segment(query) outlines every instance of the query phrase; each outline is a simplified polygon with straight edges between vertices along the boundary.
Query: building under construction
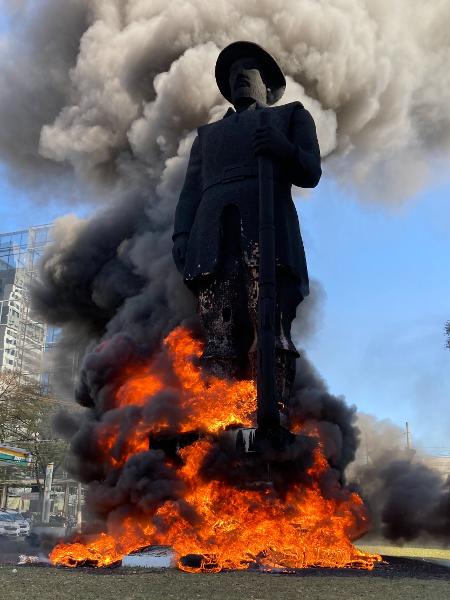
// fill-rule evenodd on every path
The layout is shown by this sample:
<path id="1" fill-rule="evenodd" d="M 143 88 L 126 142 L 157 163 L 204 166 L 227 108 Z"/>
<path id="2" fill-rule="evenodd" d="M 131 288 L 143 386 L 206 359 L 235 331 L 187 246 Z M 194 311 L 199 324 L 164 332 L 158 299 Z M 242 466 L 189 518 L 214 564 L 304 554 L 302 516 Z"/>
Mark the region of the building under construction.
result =
<path id="1" fill-rule="evenodd" d="M 0 234 L 0 371 L 14 371 L 23 382 L 35 382 L 41 385 L 44 391 L 49 391 L 55 378 L 54 364 L 51 351 L 54 346 L 58 333 L 56 329 L 45 324 L 34 312 L 31 303 L 31 285 L 38 275 L 39 262 L 46 248 L 52 242 L 52 225 L 42 225 L 18 231 Z M 33 510 L 39 513 L 42 505 L 41 491 L 29 469 L 31 462 L 31 454 L 26 450 L 15 448 L 13 442 L 17 445 L 22 438 L 0 441 L 0 507 L 19 510 Z M 51 510 L 70 516 L 81 510 L 81 489 L 78 483 L 70 480 L 62 469 L 46 497 L 48 509 L 45 521 L 48 522 Z M 55 395 L 51 401 L 59 404 L 64 404 L 64 398 Z M 51 444 L 54 440 L 41 440 L 43 444 Z M 71 362 L 73 357 L 69 357 L 67 361 Z"/>
<path id="2" fill-rule="evenodd" d="M 47 387 L 50 375 L 44 353 L 52 346 L 55 331 L 44 324 L 32 310 L 30 298 L 30 287 L 37 274 L 38 262 L 46 247 L 51 241 L 51 225 L 45 225 L 14 232 L 0 234 L 0 370 L 14 370 L 25 380 L 34 380 Z"/>

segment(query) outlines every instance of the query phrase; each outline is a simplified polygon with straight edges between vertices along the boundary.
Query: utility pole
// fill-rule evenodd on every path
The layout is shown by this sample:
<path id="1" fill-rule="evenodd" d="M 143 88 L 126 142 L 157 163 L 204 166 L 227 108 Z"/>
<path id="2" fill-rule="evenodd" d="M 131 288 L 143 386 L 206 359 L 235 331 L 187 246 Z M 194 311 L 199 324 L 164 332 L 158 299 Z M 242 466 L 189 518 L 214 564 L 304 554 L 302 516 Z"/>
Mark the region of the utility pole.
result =
<path id="1" fill-rule="evenodd" d="M 368 440 L 367 431 L 365 431 L 365 448 L 366 462 L 366 466 L 370 465 L 369 464 L 369 455 L 368 444 Z"/>
<path id="2" fill-rule="evenodd" d="M 81 484 L 79 481 L 77 488 L 77 514 L 76 512 L 77 520 L 77 531 L 81 533 L 82 523 L 82 489 Z"/>
<path id="3" fill-rule="evenodd" d="M 63 513 L 66 520 L 69 516 L 69 502 L 70 490 L 70 486 L 69 482 L 66 482 L 65 485 L 64 492 Z"/>
<path id="4" fill-rule="evenodd" d="M 7 478 L 6 476 L 7 474 L 6 466 L 3 470 L 3 480 L 1 496 L 0 501 L 0 508 L 7 508 L 8 488 L 8 486 L 6 482 Z"/>
<path id="5" fill-rule="evenodd" d="M 8 490 L 8 485 L 7 483 L 3 483 L 2 490 L 0 506 L 0 508 L 7 508 Z"/>
<path id="6" fill-rule="evenodd" d="M 53 473 L 54 464 L 50 462 L 47 466 L 45 475 L 44 490 L 43 500 L 42 507 L 42 523 L 49 523 L 50 511 L 50 497 L 52 485 Z"/>
<path id="7" fill-rule="evenodd" d="M 409 425 L 407 421 L 406 423 L 406 449 L 409 451 L 411 449 L 410 438 L 410 434 Z"/>

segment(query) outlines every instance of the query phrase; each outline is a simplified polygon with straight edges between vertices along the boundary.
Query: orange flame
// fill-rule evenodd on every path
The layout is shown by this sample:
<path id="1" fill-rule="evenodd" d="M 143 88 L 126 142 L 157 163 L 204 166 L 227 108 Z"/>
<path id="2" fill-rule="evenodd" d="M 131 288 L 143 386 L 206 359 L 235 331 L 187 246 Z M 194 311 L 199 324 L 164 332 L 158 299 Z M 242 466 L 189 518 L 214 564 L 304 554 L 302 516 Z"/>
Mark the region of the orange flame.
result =
<path id="1" fill-rule="evenodd" d="M 202 343 L 193 338 L 185 328 L 178 327 L 163 342 L 178 383 L 172 383 L 179 399 L 181 420 L 177 427 L 179 432 L 202 432 L 203 438 L 178 451 L 182 463 L 177 472 L 184 485 L 184 507 L 189 506 L 197 516 L 191 523 L 178 502 L 167 501 L 148 517 L 127 518 L 118 525 L 110 526 L 108 532 L 73 544 L 58 544 L 50 554 L 51 563 L 72 567 L 85 563 L 97 566 L 107 566 L 119 561 L 127 553 L 152 544 L 170 545 L 179 558 L 191 554 L 200 556 L 200 564 L 193 566 L 179 561 L 179 567 L 186 571 L 219 571 L 223 569 L 245 569 L 254 564 L 266 570 L 304 568 L 310 566 L 372 568 L 381 557 L 358 551 L 351 542 L 360 531 L 361 523 L 367 524 L 367 515 L 361 498 L 355 493 L 342 493 L 339 500 L 323 497 L 316 479 L 329 467 L 319 443 L 314 456 L 314 465 L 308 470 L 313 482 L 309 487 L 292 486 L 285 497 L 281 499 L 269 485 L 255 490 L 239 489 L 220 481 L 205 480 L 199 471 L 212 445 L 211 436 L 233 425 L 250 426 L 255 422 L 256 392 L 253 381 L 230 381 L 205 376 L 195 363 L 202 351 Z M 100 423 L 97 430 L 99 451 L 105 462 L 114 468 L 121 468 L 130 457 L 149 448 L 149 435 L 167 429 L 169 425 L 163 420 L 146 424 L 142 418 L 117 448 L 120 435 L 119 423 L 111 425 Z M 149 406 L 166 386 L 164 373 L 159 373 L 155 363 L 149 368 L 139 368 L 128 375 L 116 395 L 116 406 Z"/>
<path id="2" fill-rule="evenodd" d="M 181 426 L 180 432 L 199 430 L 215 433 L 231 425 L 237 425 L 250 426 L 256 407 L 256 393 L 254 381 L 229 381 L 220 379 L 216 377 L 203 378 L 199 368 L 193 365 L 193 358 L 199 358 L 202 352 L 202 344 L 190 336 L 188 331 L 182 328 L 176 328 L 164 341 L 173 362 L 173 370 L 180 381 L 187 411 L 187 419 Z"/>
<path id="3" fill-rule="evenodd" d="M 315 566 L 339 567 L 354 566 L 372 568 L 377 558 L 360 552 L 351 544 L 349 536 L 354 528 L 357 514 L 361 518 L 366 519 L 362 502 L 357 494 L 351 494 L 346 501 L 339 503 L 331 499 L 324 499 L 316 485 L 311 488 L 302 489 L 298 486 L 292 488 L 285 499 L 281 500 L 270 489 L 254 491 L 236 489 L 217 481 L 211 482 L 198 480 L 198 466 L 209 449 L 210 442 L 202 440 L 180 451 L 186 462 L 180 473 L 187 483 L 189 491 L 185 499 L 190 505 L 195 506 L 201 517 L 200 522 L 192 526 L 182 520 L 175 507 L 167 503 L 157 512 L 158 516 L 167 519 L 170 525 L 165 542 L 171 545 L 179 556 L 193 553 L 205 556 L 219 565 L 219 569 L 243 569 L 254 563 L 267 569 L 279 568 L 288 569 Z"/>

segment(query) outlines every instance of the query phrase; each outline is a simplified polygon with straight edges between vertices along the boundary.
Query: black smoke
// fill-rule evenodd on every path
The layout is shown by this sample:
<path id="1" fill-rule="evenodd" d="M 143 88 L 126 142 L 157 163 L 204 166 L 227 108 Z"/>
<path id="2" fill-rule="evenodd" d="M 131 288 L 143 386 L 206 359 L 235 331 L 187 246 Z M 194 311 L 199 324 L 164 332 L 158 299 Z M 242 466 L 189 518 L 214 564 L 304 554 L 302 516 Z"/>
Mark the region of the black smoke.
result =
<path id="1" fill-rule="evenodd" d="M 416 449 L 406 447 L 404 433 L 390 421 L 380 421 L 369 415 L 359 414 L 357 424 L 361 432 L 361 443 L 357 451 L 355 462 L 347 468 L 347 476 L 361 493 L 370 511 L 372 522 L 370 537 L 376 540 L 384 539 L 401 544 L 415 540 L 430 544 L 438 542 L 447 546 L 450 541 L 450 479 L 432 467 L 430 456 L 420 448 Z"/>

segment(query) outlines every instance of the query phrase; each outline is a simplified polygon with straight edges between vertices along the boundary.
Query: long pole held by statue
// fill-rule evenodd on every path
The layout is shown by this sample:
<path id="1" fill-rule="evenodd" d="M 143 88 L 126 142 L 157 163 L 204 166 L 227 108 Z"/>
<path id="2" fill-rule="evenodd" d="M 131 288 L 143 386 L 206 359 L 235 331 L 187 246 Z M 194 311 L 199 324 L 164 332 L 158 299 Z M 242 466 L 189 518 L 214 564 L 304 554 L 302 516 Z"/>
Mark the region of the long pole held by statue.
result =
<path id="1" fill-rule="evenodd" d="M 257 355 L 257 422 L 259 430 L 273 430 L 279 427 L 280 421 L 276 392 L 275 379 L 275 331 L 276 297 L 275 237 L 273 163 L 271 158 L 262 155 L 258 157 L 259 179 L 259 271 Z M 270 125 L 270 116 L 267 111 L 261 110 L 260 125 L 265 126 Z"/>

